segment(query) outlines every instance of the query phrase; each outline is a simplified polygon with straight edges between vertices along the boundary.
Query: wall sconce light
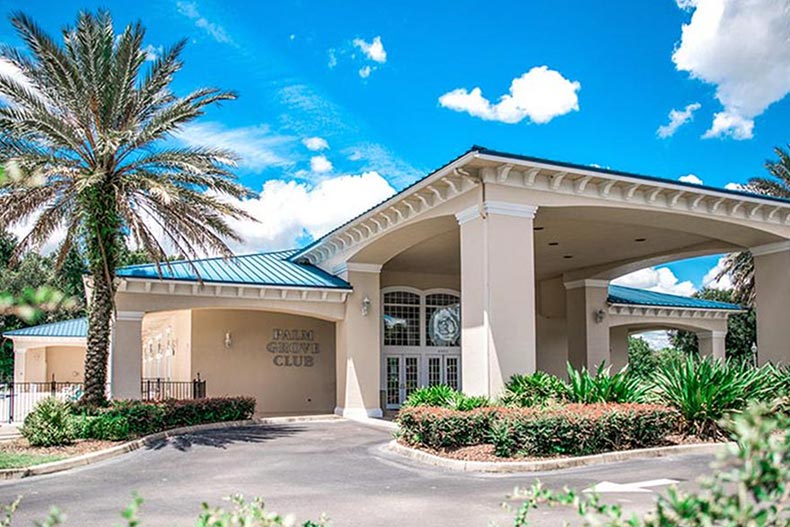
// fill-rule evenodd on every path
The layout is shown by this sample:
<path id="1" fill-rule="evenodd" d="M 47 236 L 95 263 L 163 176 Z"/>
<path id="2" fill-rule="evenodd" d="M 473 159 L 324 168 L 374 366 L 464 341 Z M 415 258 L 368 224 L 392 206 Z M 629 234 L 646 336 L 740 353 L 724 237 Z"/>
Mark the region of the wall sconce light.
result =
<path id="1" fill-rule="evenodd" d="M 224 345 L 226 349 L 228 349 L 232 347 L 232 337 L 230 332 L 226 332 L 224 338 Z"/>
<path id="2" fill-rule="evenodd" d="M 361 306 L 362 315 L 366 317 L 369 313 L 371 305 L 371 301 L 369 297 L 365 296 L 362 301 Z"/>
<path id="3" fill-rule="evenodd" d="M 602 309 L 599 309 L 594 312 L 594 319 L 596 323 L 602 323 L 606 317 L 606 311 Z"/>

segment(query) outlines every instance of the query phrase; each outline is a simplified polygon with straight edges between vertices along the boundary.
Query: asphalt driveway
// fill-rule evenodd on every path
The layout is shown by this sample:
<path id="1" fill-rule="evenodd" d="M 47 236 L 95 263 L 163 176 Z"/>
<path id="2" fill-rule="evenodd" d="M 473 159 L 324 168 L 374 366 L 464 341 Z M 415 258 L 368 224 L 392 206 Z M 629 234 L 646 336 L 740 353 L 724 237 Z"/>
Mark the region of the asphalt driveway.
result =
<path id="1" fill-rule="evenodd" d="M 607 501 L 621 503 L 627 510 L 642 511 L 651 506 L 667 479 L 678 481 L 681 488 L 693 485 L 692 481 L 709 470 L 710 456 L 680 456 L 566 470 L 540 474 L 500 475 L 464 474 L 426 466 L 403 459 L 379 448 L 391 438 L 389 432 L 352 422 L 340 420 L 282 425 L 265 425 L 184 435 L 115 459 L 63 473 L 0 484 L 0 501 L 8 503 L 19 496 L 23 497 L 13 525 L 26 527 L 43 518 L 52 505 L 56 505 L 67 515 L 67 527 L 105 527 L 121 523 L 118 514 L 136 490 L 145 500 L 141 513 L 144 527 L 192 526 L 203 501 L 218 505 L 223 497 L 236 493 L 264 498 L 273 511 L 295 513 L 300 521 L 318 517 L 322 511 L 329 515 L 334 526 L 487 526 L 492 520 L 503 526 L 512 524 L 512 515 L 500 507 L 506 496 L 517 486 L 530 486 L 537 478 L 550 487 L 570 486 L 581 490 L 599 484 Z M 550 510 L 535 512 L 533 525 L 561 525 L 561 519 L 574 517 L 568 511 Z M 652 480 L 645 488 L 609 484 L 627 484 Z"/>

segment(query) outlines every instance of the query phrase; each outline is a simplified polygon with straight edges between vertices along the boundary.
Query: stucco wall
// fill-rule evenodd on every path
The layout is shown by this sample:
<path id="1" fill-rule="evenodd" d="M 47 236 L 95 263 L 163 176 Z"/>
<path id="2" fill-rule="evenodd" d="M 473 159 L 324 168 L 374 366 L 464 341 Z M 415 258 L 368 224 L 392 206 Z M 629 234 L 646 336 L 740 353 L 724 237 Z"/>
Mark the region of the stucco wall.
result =
<path id="1" fill-rule="evenodd" d="M 231 310 L 193 310 L 192 315 L 192 376 L 199 374 L 207 381 L 207 396 L 250 395 L 257 398 L 257 414 L 331 413 L 335 406 L 335 323 L 294 315 L 257 311 Z M 292 345 L 301 348 L 299 353 L 272 353 L 279 347 Z M 225 333 L 230 333 L 232 345 L 225 348 Z"/>
<path id="2" fill-rule="evenodd" d="M 381 273 L 381 287 L 402 286 L 412 287 L 423 290 L 438 288 L 450 289 L 460 291 L 460 274 L 415 273 L 411 272 L 387 271 L 385 266 Z"/>
<path id="3" fill-rule="evenodd" d="M 149 341 L 156 348 L 157 344 L 161 342 L 163 350 L 166 350 L 169 336 L 169 354 L 163 357 L 163 363 L 160 369 L 163 373 L 161 377 L 176 381 L 187 381 L 192 380 L 191 362 L 191 312 L 186 310 L 146 314 L 144 318 L 142 328 L 143 350 L 143 377 L 157 377 L 151 373 L 156 367 L 149 362 L 148 372 L 146 372 L 146 357 Z"/>
<path id="4" fill-rule="evenodd" d="M 537 343 L 537 369 L 564 378 L 567 372 L 566 365 L 568 358 L 567 351 L 566 318 L 548 318 L 541 316 L 537 316 L 536 321 Z"/>
<path id="5" fill-rule="evenodd" d="M 52 346 L 46 348 L 46 380 L 51 380 L 54 378 L 58 382 L 83 382 L 84 376 L 85 347 L 80 346 Z"/>

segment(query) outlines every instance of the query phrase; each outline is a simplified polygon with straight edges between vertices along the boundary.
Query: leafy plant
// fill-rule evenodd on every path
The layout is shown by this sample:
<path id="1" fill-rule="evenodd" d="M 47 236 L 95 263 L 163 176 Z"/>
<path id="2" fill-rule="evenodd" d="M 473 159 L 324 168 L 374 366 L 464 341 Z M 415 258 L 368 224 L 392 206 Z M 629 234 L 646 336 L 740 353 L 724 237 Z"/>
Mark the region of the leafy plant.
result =
<path id="1" fill-rule="evenodd" d="M 72 443 L 75 438 L 75 432 L 71 417 L 71 408 L 69 404 L 52 397 L 49 397 L 40 401 L 26 418 L 20 431 L 32 446 L 59 446 Z"/>
<path id="2" fill-rule="evenodd" d="M 531 489 L 517 491 L 515 497 L 523 499 L 523 503 L 517 510 L 514 523 L 515 527 L 527 527 L 529 513 L 540 505 L 567 506 L 575 510 L 586 526 L 613 527 L 665 527 L 672 526 L 695 527 L 726 526 L 787 527 L 790 516 L 790 443 L 790 422 L 786 416 L 776 415 L 766 406 L 756 406 L 740 415 L 736 415 L 724 426 L 737 442 L 737 446 L 728 447 L 713 466 L 713 476 L 700 479 L 700 491 L 686 491 L 671 487 L 665 496 L 660 496 L 654 509 L 643 515 L 625 515 L 621 506 L 603 503 L 597 494 L 580 493 L 566 488 L 558 492 L 546 489 L 537 483 Z"/>
<path id="3" fill-rule="evenodd" d="M 516 454 L 534 456 L 571 455 L 576 456 L 612 451 L 651 447 L 663 444 L 667 436 L 677 430 L 678 414 L 672 410 L 663 406 L 630 403 L 624 404 L 597 404 L 574 404 L 542 409 L 526 409 L 512 410 L 500 413 L 492 424 L 490 437 L 497 455 L 510 457 Z"/>
<path id="4" fill-rule="evenodd" d="M 614 374 L 610 374 L 611 366 L 606 366 L 602 364 L 598 367 L 595 375 L 590 374 L 586 367 L 577 370 L 568 362 L 567 369 L 568 375 L 569 393 L 568 397 L 570 401 L 578 403 L 619 402 L 645 402 L 649 387 L 636 376 L 631 374 L 626 368 Z"/>
<path id="5" fill-rule="evenodd" d="M 491 405 L 491 401 L 487 397 L 481 396 L 468 396 L 446 385 L 436 385 L 432 386 L 418 388 L 411 393 L 401 407 L 405 408 L 426 406 L 433 407 L 455 409 L 464 411 Z"/>
<path id="6" fill-rule="evenodd" d="M 467 411 L 454 410 L 434 407 L 408 407 L 401 410 L 396 418 L 399 425 L 398 436 L 408 444 L 426 446 L 432 448 L 456 448 L 461 446 L 481 444 L 487 441 L 493 421 L 496 417 L 500 410 L 493 408 L 480 408 Z"/>
<path id="7" fill-rule="evenodd" d="M 506 406 L 527 407 L 540 406 L 565 401 L 569 395 L 568 385 L 557 377 L 541 371 L 528 375 L 512 375 L 499 399 L 500 403 Z"/>
<path id="8" fill-rule="evenodd" d="M 751 401 L 766 401 L 773 398 L 774 391 L 772 370 L 765 368 L 755 368 L 741 363 L 718 361 L 687 356 L 687 357 L 663 364 L 655 373 L 653 380 L 656 390 L 656 397 L 663 403 L 676 409 L 683 418 L 683 432 L 705 438 L 724 438 L 725 434 L 719 423 L 727 413 L 742 410 Z"/>

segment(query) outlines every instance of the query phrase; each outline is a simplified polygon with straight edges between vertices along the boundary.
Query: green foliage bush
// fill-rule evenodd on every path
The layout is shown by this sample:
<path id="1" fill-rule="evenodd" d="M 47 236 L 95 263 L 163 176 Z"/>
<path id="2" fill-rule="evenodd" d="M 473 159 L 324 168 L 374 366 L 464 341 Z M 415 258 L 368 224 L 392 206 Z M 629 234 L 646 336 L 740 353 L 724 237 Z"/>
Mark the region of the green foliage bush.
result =
<path id="1" fill-rule="evenodd" d="M 411 392 L 406 400 L 402 405 L 404 408 L 425 406 L 430 407 L 446 408 L 466 411 L 491 405 L 491 401 L 487 397 L 481 396 L 468 396 L 446 385 L 433 385 L 435 386 L 422 387 Z"/>
<path id="2" fill-rule="evenodd" d="M 778 397 L 775 370 L 769 367 L 757 368 L 738 362 L 701 359 L 691 356 L 664 363 L 654 374 L 655 395 L 660 402 L 676 409 L 683 417 L 683 433 L 705 438 L 724 438 L 725 434 L 719 423 L 727 413 L 742 410 L 752 401 L 768 401 Z"/>
<path id="3" fill-rule="evenodd" d="M 515 455 L 538 456 L 569 455 L 573 456 L 588 455 L 610 451 L 644 448 L 660 445 L 666 442 L 666 436 L 677 430 L 678 414 L 672 410 L 662 406 L 632 403 L 622 404 L 598 404 L 571 404 L 555 408 L 539 409 L 515 409 L 500 413 L 493 425 L 491 438 L 497 455 L 508 457 Z"/>
<path id="4" fill-rule="evenodd" d="M 581 520 L 580 524 L 604 527 L 664 527 L 673 526 L 694 527 L 727 526 L 786 527 L 790 521 L 790 423 L 786 415 L 776 414 L 765 405 L 749 408 L 741 414 L 736 414 L 725 426 L 738 445 L 729 447 L 713 466 L 713 476 L 699 480 L 701 489 L 689 491 L 673 488 L 659 498 L 655 508 L 643 515 L 625 514 L 621 504 L 611 505 L 604 503 L 597 494 L 583 493 L 567 489 L 558 492 L 546 489 L 538 483 L 530 489 L 517 491 L 514 497 L 524 500 L 516 512 L 514 527 L 527 527 L 529 513 L 543 504 L 554 506 L 567 506 L 576 511 Z"/>
<path id="5" fill-rule="evenodd" d="M 124 440 L 174 428 L 210 423 L 234 421 L 250 419 L 254 415 L 255 399 L 251 397 L 228 397 L 224 398 L 209 398 L 186 400 L 167 400 L 160 402 L 128 401 L 116 401 L 106 408 L 98 410 L 95 415 L 80 414 L 73 417 L 79 437 L 104 440 Z"/>
<path id="6" fill-rule="evenodd" d="M 611 366 L 600 365 L 594 376 L 584 367 L 577 371 L 569 362 L 567 367 L 569 391 L 568 397 L 571 402 L 580 403 L 599 403 L 610 402 L 614 403 L 643 402 L 647 399 L 648 387 L 639 377 L 632 374 L 626 369 L 610 374 Z"/>
<path id="7" fill-rule="evenodd" d="M 499 399 L 500 403 L 506 406 L 517 407 L 528 407 L 548 405 L 565 401 L 569 395 L 568 385 L 557 377 L 541 371 L 528 375 L 512 375 Z"/>
<path id="8" fill-rule="evenodd" d="M 40 401 L 26 418 L 20 431 L 32 446 L 59 446 L 72 443 L 75 438 L 75 430 L 71 418 L 71 404 L 49 397 Z"/>
<path id="9" fill-rule="evenodd" d="M 398 413 L 397 421 L 400 426 L 399 437 L 408 444 L 424 446 L 439 449 L 454 448 L 487 442 L 492 423 L 500 410 L 493 408 L 479 408 L 466 411 L 432 407 L 406 407 Z"/>
<path id="10" fill-rule="evenodd" d="M 664 363 L 680 359 L 687 354 L 673 347 L 665 348 L 659 351 L 653 350 L 647 342 L 642 337 L 629 337 L 628 342 L 628 371 L 633 375 L 642 379 L 649 380 L 654 372 Z"/>
<path id="11" fill-rule="evenodd" d="M 408 444 L 438 449 L 448 449 L 493 442 L 497 455 L 510 457 L 517 454 L 536 456 L 569 455 L 583 455 L 606 451 L 648 447 L 663 443 L 667 435 L 677 430 L 678 414 L 672 410 L 661 406 L 631 403 L 627 404 L 573 404 L 548 408 L 483 408 L 467 411 L 428 407 L 415 407 L 403 409 L 398 416 L 400 438 Z"/>

